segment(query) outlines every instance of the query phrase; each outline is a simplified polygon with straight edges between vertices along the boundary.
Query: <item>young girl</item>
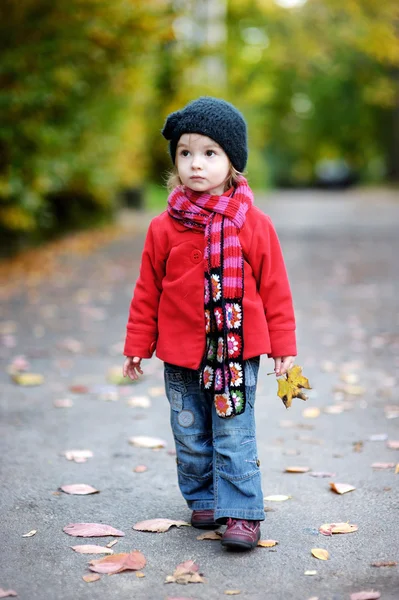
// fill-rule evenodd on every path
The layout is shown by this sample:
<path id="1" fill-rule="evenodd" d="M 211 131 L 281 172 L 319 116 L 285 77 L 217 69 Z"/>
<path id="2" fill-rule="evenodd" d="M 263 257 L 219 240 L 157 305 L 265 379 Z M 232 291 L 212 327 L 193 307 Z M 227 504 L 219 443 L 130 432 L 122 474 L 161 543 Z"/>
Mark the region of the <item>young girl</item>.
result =
<path id="1" fill-rule="evenodd" d="M 176 445 L 179 487 L 192 513 L 191 524 L 199 528 L 215 528 L 220 524 L 228 524 L 220 543 L 229 549 L 253 549 L 260 538 L 260 523 L 265 517 L 255 434 L 254 407 L 260 355 L 267 354 L 274 358 L 276 375 L 283 375 L 293 364 L 296 353 L 295 322 L 290 289 L 278 238 L 270 218 L 253 205 L 253 194 L 243 174 L 247 159 L 247 137 L 246 124 L 240 112 L 228 102 L 210 97 L 201 97 L 167 118 L 162 133 L 167 140 L 175 170 L 170 179 L 173 188 L 168 198 L 167 210 L 152 220 L 146 237 L 140 271 L 130 309 L 124 354 L 126 358 L 122 372 L 134 380 L 142 373 L 141 360 L 152 356 L 153 352 L 165 363 L 165 387 L 171 410 L 171 423 Z"/>

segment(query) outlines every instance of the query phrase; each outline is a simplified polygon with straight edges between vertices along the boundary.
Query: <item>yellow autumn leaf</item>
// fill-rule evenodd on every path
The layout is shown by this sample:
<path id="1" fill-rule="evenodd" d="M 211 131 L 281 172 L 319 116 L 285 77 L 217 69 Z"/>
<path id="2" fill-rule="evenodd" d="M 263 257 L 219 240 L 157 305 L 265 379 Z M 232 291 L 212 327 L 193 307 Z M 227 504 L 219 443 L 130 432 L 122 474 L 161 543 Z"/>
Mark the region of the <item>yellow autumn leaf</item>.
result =
<path id="1" fill-rule="evenodd" d="M 315 548 L 311 550 L 312 555 L 317 558 L 321 560 L 328 560 L 329 558 L 329 554 L 327 550 L 319 548 Z"/>
<path id="2" fill-rule="evenodd" d="M 269 539 L 267 540 L 259 540 L 257 544 L 257 546 L 262 547 L 272 547 L 278 544 L 278 541 Z"/>
<path id="3" fill-rule="evenodd" d="M 19 385 L 26 386 L 35 386 L 43 384 L 45 378 L 41 374 L 31 373 L 26 373 L 16 372 L 11 375 L 14 382 Z"/>
<path id="4" fill-rule="evenodd" d="M 282 400 L 287 409 L 291 406 L 293 398 L 297 397 L 303 400 L 307 400 L 307 396 L 300 389 L 312 389 L 307 378 L 302 375 L 302 367 L 298 365 L 294 365 L 286 374 L 285 377 L 278 379 L 278 395 Z"/>
<path id="5" fill-rule="evenodd" d="M 309 471 L 310 469 L 310 467 L 298 466 L 289 466 L 291 467 L 286 467 L 285 472 L 292 473 L 305 473 Z"/>

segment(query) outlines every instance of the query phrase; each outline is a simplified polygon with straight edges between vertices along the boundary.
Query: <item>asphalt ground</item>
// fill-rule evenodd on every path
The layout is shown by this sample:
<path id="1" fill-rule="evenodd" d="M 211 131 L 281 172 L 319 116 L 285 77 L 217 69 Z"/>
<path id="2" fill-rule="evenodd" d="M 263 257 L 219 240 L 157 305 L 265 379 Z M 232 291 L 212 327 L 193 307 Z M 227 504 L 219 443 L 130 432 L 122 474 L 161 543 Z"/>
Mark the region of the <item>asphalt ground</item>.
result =
<path id="1" fill-rule="evenodd" d="M 178 490 L 168 404 L 164 394 L 162 363 L 157 359 L 144 362 L 144 377 L 132 386 L 114 387 L 106 380 L 110 368 L 122 366 L 121 352 L 129 302 L 138 270 L 148 214 L 123 213 L 119 232 L 93 246 L 63 249 L 48 267 L 39 263 L 34 272 L 21 270 L 7 277 L 1 319 L 3 373 L 1 377 L 1 530 L 0 588 L 15 590 L 21 600 L 132 600 L 179 598 L 199 600 L 224 598 L 226 590 L 239 590 L 241 599 L 349 600 L 351 593 L 367 590 L 379 591 L 383 600 L 399 599 L 399 566 L 373 567 L 371 562 L 399 561 L 399 480 L 394 468 L 372 469 L 373 462 L 398 464 L 398 451 L 388 444 L 399 439 L 399 401 L 396 387 L 399 381 L 399 202 L 392 191 L 370 190 L 335 193 L 317 192 L 285 192 L 257 198 L 258 205 L 272 216 L 279 234 L 291 280 L 298 325 L 298 359 L 313 388 L 306 403 L 296 398 L 288 411 L 277 396 L 272 360 L 262 357 L 256 405 L 258 443 L 264 495 L 289 495 L 285 502 L 265 501 L 266 519 L 262 525 L 262 539 L 277 539 L 278 545 L 245 553 L 227 553 L 217 541 L 197 541 L 200 531 L 187 526 L 160 534 L 134 531 L 131 526 L 144 519 L 163 518 L 189 520 L 190 514 Z M 105 545 L 111 538 L 72 538 L 62 531 L 67 524 L 82 522 L 106 523 L 126 533 L 112 550 L 125 553 L 138 548 L 148 560 L 141 579 L 129 571 L 88 583 L 82 580 L 90 560 L 101 556 L 76 554 L 69 546 L 86 543 Z M 12 382 L 7 369 L 17 355 L 24 355 L 32 372 L 44 375 L 44 384 L 25 388 Z M 182 585 L 163 583 L 181 561 L 195 560 L 207 583 Z M 139 435 L 161 437 L 168 446 L 157 451 L 129 446 L 128 438 Z M 359 527 L 354 533 L 325 536 L 318 532 L 323 523 L 349 522 Z M 101 491 L 84 497 L 59 492 L 61 485 L 86 482 Z M 63 451 L 89 448 L 94 456 L 81 464 L 66 460 Z M 357 489 L 339 496 L 330 489 L 330 482 L 351 484 Z M 149 397 L 150 408 L 130 407 L 129 397 Z M 330 558 L 324 562 L 312 556 L 312 548 L 326 548 Z M 309 466 L 310 472 L 297 474 L 284 472 L 287 466 Z M 54 402 L 61 399 L 73 400 L 70 408 L 55 408 Z M 319 415 L 306 417 L 305 409 L 319 409 Z M 146 465 L 145 473 L 133 472 L 136 465 Z M 313 477 L 312 472 L 333 473 L 328 477 Z M 70 390 L 72 385 L 84 386 L 79 394 Z M 38 531 L 33 537 L 21 537 L 32 529 Z"/>

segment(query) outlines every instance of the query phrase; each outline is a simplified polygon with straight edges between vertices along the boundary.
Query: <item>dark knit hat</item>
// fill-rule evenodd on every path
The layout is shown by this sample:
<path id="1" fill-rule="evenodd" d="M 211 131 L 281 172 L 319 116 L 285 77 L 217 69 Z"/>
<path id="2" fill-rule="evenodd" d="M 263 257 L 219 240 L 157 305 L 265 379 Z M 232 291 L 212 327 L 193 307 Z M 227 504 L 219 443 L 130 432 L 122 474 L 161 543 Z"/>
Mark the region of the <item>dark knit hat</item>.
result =
<path id="1" fill-rule="evenodd" d="M 173 164 L 175 160 L 177 144 L 181 136 L 186 133 L 198 133 L 206 136 L 217 142 L 227 154 L 232 164 L 238 171 L 243 172 L 245 168 L 248 154 L 247 145 L 247 130 L 245 121 L 241 113 L 229 102 L 216 98 L 204 96 L 187 104 L 183 109 L 170 114 L 167 118 L 161 134 L 169 141 L 169 149 Z"/>

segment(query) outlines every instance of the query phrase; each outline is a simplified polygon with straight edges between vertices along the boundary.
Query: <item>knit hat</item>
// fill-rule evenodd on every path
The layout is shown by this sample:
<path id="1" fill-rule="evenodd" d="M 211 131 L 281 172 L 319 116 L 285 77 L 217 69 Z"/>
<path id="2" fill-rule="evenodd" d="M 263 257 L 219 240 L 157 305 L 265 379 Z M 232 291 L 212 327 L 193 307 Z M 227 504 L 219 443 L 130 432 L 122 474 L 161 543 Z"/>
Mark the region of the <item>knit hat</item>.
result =
<path id="1" fill-rule="evenodd" d="M 203 96 L 189 103 L 182 109 L 170 114 L 167 118 L 161 134 L 169 141 L 169 150 L 173 163 L 175 163 L 176 150 L 179 139 L 184 133 L 199 133 L 212 139 L 220 145 L 228 156 L 232 164 L 238 171 L 243 172 L 245 168 L 248 154 L 247 145 L 247 130 L 245 121 L 241 113 L 229 102 L 213 97 Z"/>

